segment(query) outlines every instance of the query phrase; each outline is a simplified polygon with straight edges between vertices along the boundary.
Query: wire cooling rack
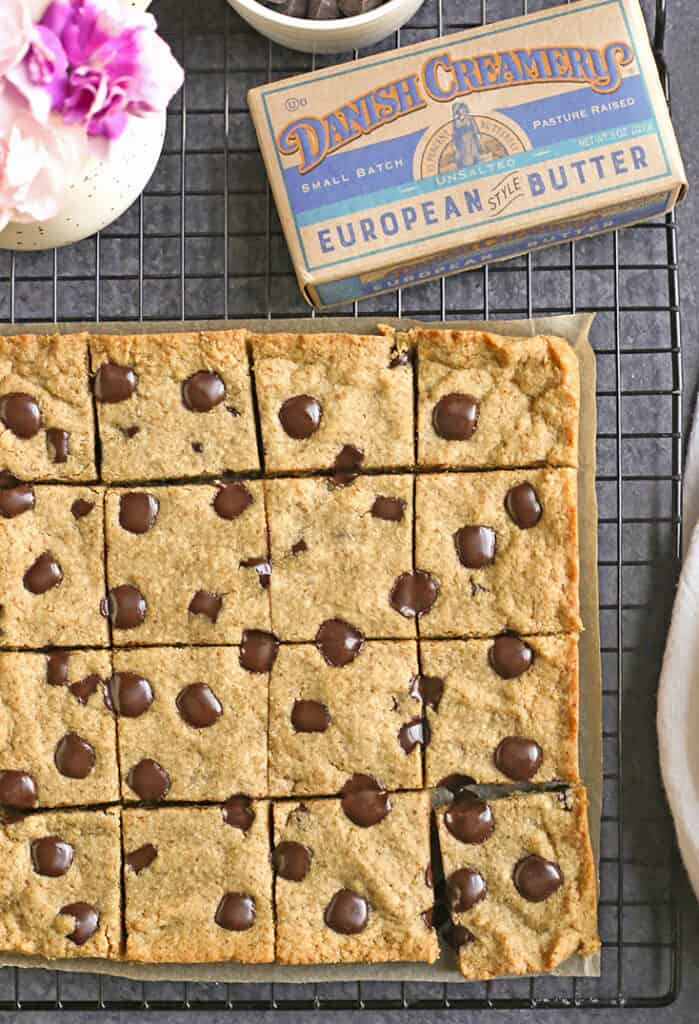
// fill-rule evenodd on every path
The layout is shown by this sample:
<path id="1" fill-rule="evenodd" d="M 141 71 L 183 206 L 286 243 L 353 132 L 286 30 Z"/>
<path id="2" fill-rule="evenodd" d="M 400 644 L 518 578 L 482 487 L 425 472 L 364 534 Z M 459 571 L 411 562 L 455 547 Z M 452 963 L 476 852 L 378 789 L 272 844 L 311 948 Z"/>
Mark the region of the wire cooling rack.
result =
<path id="1" fill-rule="evenodd" d="M 214 985 L 137 983 L 95 976 L 8 968 L 0 971 L 0 1010 L 159 1009 L 457 1009 L 567 1006 L 654 1007 L 672 1002 L 679 986 L 679 917 L 673 899 L 674 839 L 659 780 L 654 725 L 657 674 L 680 552 L 682 390 L 676 221 L 671 214 L 657 221 L 366 301 L 338 311 L 347 315 L 407 315 L 433 319 L 507 317 L 597 311 L 592 338 L 598 361 L 598 477 L 605 765 L 602 834 L 600 925 L 603 944 L 601 979 L 542 979 L 453 984 Z M 187 69 L 187 83 L 170 114 L 165 151 L 144 196 L 117 223 L 97 237 L 63 251 L 35 255 L 0 253 L 0 321 L 176 319 L 309 315 L 295 282 L 246 106 L 246 89 L 314 66 L 312 58 L 276 48 L 248 29 L 222 0 L 156 0 L 153 7 L 162 31 Z M 408 26 L 381 46 L 390 48 L 553 5 L 549 0 L 428 0 Z M 645 0 L 662 78 L 668 88 L 663 48 L 667 0 Z"/>

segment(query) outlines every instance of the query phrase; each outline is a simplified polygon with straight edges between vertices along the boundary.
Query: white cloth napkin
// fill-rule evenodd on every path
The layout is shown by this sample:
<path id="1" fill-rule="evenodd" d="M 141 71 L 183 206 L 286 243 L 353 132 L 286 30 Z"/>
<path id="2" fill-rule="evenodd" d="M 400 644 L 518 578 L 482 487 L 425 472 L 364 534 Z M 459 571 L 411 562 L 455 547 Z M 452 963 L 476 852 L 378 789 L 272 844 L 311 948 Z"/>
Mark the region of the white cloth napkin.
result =
<path id="1" fill-rule="evenodd" d="M 695 892 L 699 897 L 699 525 L 699 409 L 697 409 L 687 455 L 684 479 L 683 512 L 683 565 L 672 616 L 660 679 L 657 720 L 661 772 L 676 828 L 681 856 Z"/>

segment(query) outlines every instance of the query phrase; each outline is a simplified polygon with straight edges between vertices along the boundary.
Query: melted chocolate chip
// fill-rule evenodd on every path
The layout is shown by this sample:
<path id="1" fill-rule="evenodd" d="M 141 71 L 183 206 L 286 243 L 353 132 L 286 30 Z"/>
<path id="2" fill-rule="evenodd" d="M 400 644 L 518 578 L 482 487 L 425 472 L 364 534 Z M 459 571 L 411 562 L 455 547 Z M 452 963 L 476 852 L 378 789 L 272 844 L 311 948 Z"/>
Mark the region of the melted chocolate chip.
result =
<path id="1" fill-rule="evenodd" d="M 30 849 L 33 868 L 36 873 L 43 876 L 53 878 L 60 877 L 66 874 L 72 865 L 74 856 L 74 849 L 72 845 L 55 835 L 49 835 L 32 841 Z"/>
<path id="2" fill-rule="evenodd" d="M 474 936 L 463 925 L 450 923 L 442 930 L 442 935 L 445 941 L 453 950 L 457 950 L 468 943 L 474 940 Z"/>
<path id="3" fill-rule="evenodd" d="M 69 453 L 69 433 L 63 429 L 57 428 L 49 428 L 46 432 L 46 436 L 47 450 L 53 463 L 58 464 L 62 464 L 67 462 Z"/>
<path id="4" fill-rule="evenodd" d="M 342 794 L 354 792 L 359 792 L 367 790 L 372 791 L 379 791 L 385 788 L 374 776 L 362 773 L 354 773 L 345 783 L 340 791 Z"/>
<path id="5" fill-rule="evenodd" d="M 201 615 L 209 619 L 212 624 L 216 623 L 221 610 L 223 600 L 222 595 L 201 590 L 196 592 L 189 603 L 188 610 L 191 614 Z"/>
<path id="6" fill-rule="evenodd" d="M 226 405 L 226 409 L 232 417 L 240 417 L 241 413 L 235 406 L 231 405 Z"/>
<path id="7" fill-rule="evenodd" d="M 276 659 L 279 646 L 279 639 L 272 633 L 260 630 L 243 630 L 239 659 L 241 666 L 249 671 L 259 673 L 266 673 L 270 671 Z"/>
<path id="8" fill-rule="evenodd" d="M 31 395 L 21 392 L 15 392 L 3 396 L 0 400 L 0 419 L 4 424 L 14 435 L 23 440 L 30 439 L 38 433 L 42 424 L 42 412 L 37 402 Z"/>
<path id="9" fill-rule="evenodd" d="M 296 556 L 297 555 L 308 551 L 308 547 L 305 540 L 301 539 L 293 544 L 291 550 L 292 555 Z"/>
<path id="10" fill-rule="evenodd" d="M 371 514 L 375 517 L 382 520 L 393 522 L 398 522 L 403 520 L 406 507 L 406 503 L 404 499 L 382 496 L 378 496 L 373 503 L 371 510 Z"/>
<path id="11" fill-rule="evenodd" d="M 268 589 L 270 585 L 272 570 L 271 563 L 267 560 L 263 558 L 251 558 L 240 561 L 239 565 L 243 568 L 255 568 L 260 586 L 264 589 Z"/>
<path id="12" fill-rule="evenodd" d="M 411 354 L 409 349 L 400 349 L 394 348 L 391 353 L 391 357 L 389 363 L 389 368 L 391 369 L 406 365 L 411 362 Z"/>
<path id="13" fill-rule="evenodd" d="M 106 362 L 99 367 L 94 379 L 94 393 L 97 400 L 103 403 L 118 403 L 128 400 L 135 392 L 137 385 L 137 376 L 132 367 L 120 365 L 112 362 Z"/>
<path id="14" fill-rule="evenodd" d="M 95 506 L 95 503 L 84 499 L 76 499 L 71 506 L 71 513 L 75 519 L 83 518 L 92 512 Z"/>
<path id="15" fill-rule="evenodd" d="M 439 595 L 440 587 L 438 580 L 430 573 L 418 569 L 403 574 L 396 579 L 389 597 L 391 606 L 402 615 L 407 618 L 416 618 L 430 611 Z"/>
<path id="16" fill-rule="evenodd" d="M 388 793 L 380 787 L 378 783 L 373 777 L 359 774 L 354 774 L 342 789 L 341 805 L 346 817 L 356 825 L 363 828 L 372 827 L 385 819 L 392 810 L 392 806 Z"/>
<path id="17" fill-rule="evenodd" d="M 224 822 L 229 826 L 237 828 L 246 833 L 252 825 L 255 819 L 255 814 L 250 797 L 242 794 L 237 794 L 225 802 L 222 807 L 222 814 Z"/>
<path id="18" fill-rule="evenodd" d="M 75 924 L 74 930 L 65 937 L 80 947 L 96 932 L 99 925 L 100 915 L 95 907 L 84 902 L 76 902 L 64 906 L 60 909 L 59 914 L 73 917 Z"/>
<path id="19" fill-rule="evenodd" d="M 134 425 L 135 426 L 121 427 L 118 428 L 127 439 L 132 439 L 139 433 L 141 428 Z"/>
<path id="20" fill-rule="evenodd" d="M 119 509 L 119 524 L 125 530 L 131 533 L 139 535 L 147 533 L 155 524 L 159 510 L 159 500 L 152 495 L 144 492 L 131 492 L 121 495 Z"/>
<path id="21" fill-rule="evenodd" d="M 291 723 L 296 732 L 303 733 L 324 733 L 331 724 L 331 717 L 327 706 L 319 702 L 310 700 L 295 700 L 291 714 Z"/>
<path id="22" fill-rule="evenodd" d="M 443 695 L 444 687 L 444 681 L 439 677 L 434 677 L 426 676 L 421 674 L 412 679 L 409 692 L 411 697 L 422 701 L 436 711 L 437 711 Z"/>
<path id="23" fill-rule="evenodd" d="M 215 921 L 218 926 L 226 930 L 235 931 L 247 931 L 255 924 L 255 903 L 253 898 L 247 894 L 235 893 L 228 893 L 221 899 L 215 914 Z"/>
<path id="24" fill-rule="evenodd" d="M 43 552 L 25 573 L 23 579 L 23 585 L 29 592 L 35 595 L 42 595 L 61 583 L 64 578 L 62 568 L 50 552 Z"/>
<path id="25" fill-rule="evenodd" d="M 471 525 L 463 527 L 454 534 L 454 541 L 458 558 L 462 565 L 472 569 L 481 569 L 493 563 L 495 559 L 496 547 L 496 535 L 494 530 L 490 527 L 478 525 Z"/>
<path id="26" fill-rule="evenodd" d="M 352 662 L 361 652 L 365 643 L 365 637 L 361 631 L 344 620 L 338 619 L 329 619 L 322 623 L 316 635 L 315 642 L 317 647 L 328 665 L 332 667 L 342 667 Z"/>
<path id="27" fill-rule="evenodd" d="M 303 394 L 288 399 L 281 405 L 278 416 L 282 426 L 287 435 L 295 439 L 302 440 L 307 439 L 313 435 L 319 427 L 322 417 L 322 408 L 320 402 L 314 397 Z"/>
<path id="28" fill-rule="evenodd" d="M 94 747 L 75 732 L 69 732 L 63 736 L 56 746 L 54 753 L 54 762 L 57 769 L 63 776 L 74 779 L 84 779 L 91 773 L 95 766 L 96 758 Z"/>
<path id="29" fill-rule="evenodd" d="M 15 770 L 0 771 L 0 803 L 15 807 L 28 808 L 32 807 L 36 804 L 38 799 L 37 786 L 33 776 L 26 772 Z"/>
<path id="30" fill-rule="evenodd" d="M 212 410 L 224 400 L 226 392 L 223 380 L 215 371 L 199 371 L 187 379 L 182 386 L 182 402 L 188 410 L 199 413 L 206 413 Z"/>
<path id="31" fill-rule="evenodd" d="M 198 454 L 202 454 L 204 450 L 204 446 L 202 442 L 192 442 L 191 446 L 193 451 Z"/>
<path id="32" fill-rule="evenodd" d="M 502 740 L 496 749 L 494 756 L 495 764 L 499 771 L 514 781 L 525 782 L 530 780 L 536 775 L 543 761 L 543 752 L 538 743 L 531 739 L 510 736 Z"/>
<path id="33" fill-rule="evenodd" d="M 137 673 L 128 671 L 122 671 L 114 674 L 109 681 L 108 686 L 111 707 L 118 716 L 128 718 L 135 718 L 140 716 L 148 710 L 152 704 L 154 699 L 153 691 L 149 681 Z"/>
<path id="34" fill-rule="evenodd" d="M 560 888 L 564 881 L 562 871 L 557 863 L 546 860 L 538 855 L 532 854 L 520 860 L 515 867 L 513 874 L 513 879 L 515 886 L 522 897 L 531 902 L 541 902 L 549 898 Z"/>
<path id="35" fill-rule="evenodd" d="M 406 754 L 411 754 L 418 745 L 426 746 L 429 741 L 429 727 L 424 719 L 417 717 L 402 725 L 398 733 L 398 739 L 401 746 Z"/>
<path id="36" fill-rule="evenodd" d="M 46 679 L 48 684 L 55 686 L 67 685 L 69 681 L 69 666 L 70 652 L 57 651 L 47 655 L 47 674 Z"/>
<path id="37" fill-rule="evenodd" d="M 272 856 L 272 863 L 277 875 L 287 880 L 295 882 L 303 881 L 310 870 L 312 855 L 312 851 L 306 846 L 297 842 L 289 841 L 281 841 L 274 849 Z"/>
<path id="38" fill-rule="evenodd" d="M 489 650 L 488 656 L 491 667 L 502 679 L 510 679 L 518 677 L 531 667 L 533 660 L 533 650 L 517 636 L 510 634 L 503 634 L 495 639 Z"/>
<path id="39" fill-rule="evenodd" d="M 426 886 L 431 889 L 434 887 L 434 883 L 432 865 L 430 862 L 425 869 L 424 877 Z"/>
<path id="40" fill-rule="evenodd" d="M 447 440 L 457 440 L 461 441 L 470 439 L 477 429 L 480 409 L 478 400 L 470 394 L 452 393 L 441 398 L 433 410 L 432 421 L 435 432 L 441 437 Z"/>
<path id="41" fill-rule="evenodd" d="M 151 802 L 162 801 L 170 790 L 171 782 L 168 772 L 155 760 L 146 757 L 130 769 L 127 778 L 128 785 L 142 800 Z"/>
<path id="42" fill-rule="evenodd" d="M 333 896 L 324 911 L 324 920 L 326 925 L 335 932 L 347 935 L 360 933 L 367 927 L 369 919 L 369 906 L 365 898 L 350 889 L 340 889 Z"/>
<path id="43" fill-rule="evenodd" d="M 508 514 L 514 523 L 521 529 L 530 529 L 537 525 L 542 515 L 542 508 L 535 490 L 529 483 L 525 482 L 512 488 L 506 493 L 505 506 Z"/>
<path id="44" fill-rule="evenodd" d="M 220 486 L 213 500 L 213 509 L 220 518 L 227 520 L 233 520 L 239 517 L 254 501 L 252 494 L 243 483 L 232 483 Z"/>
<path id="45" fill-rule="evenodd" d="M 16 486 L 0 490 L 0 516 L 9 519 L 15 518 L 24 513 L 35 510 L 35 494 L 32 486 L 26 483 Z"/>
<path id="46" fill-rule="evenodd" d="M 103 601 L 101 606 L 102 614 L 108 617 L 115 628 L 120 629 L 132 629 L 141 625 L 145 621 L 147 610 L 147 603 L 145 598 L 135 586 L 124 584 L 116 587 L 109 591 L 108 597 Z"/>
<path id="47" fill-rule="evenodd" d="M 212 726 L 220 719 L 223 710 L 220 702 L 214 692 L 205 683 L 197 682 L 184 687 L 177 696 L 176 703 L 180 715 L 185 722 L 194 728 L 200 729 Z"/>
<path id="48" fill-rule="evenodd" d="M 364 453 L 359 449 L 351 445 L 344 445 L 336 458 L 333 467 L 333 473 L 330 478 L 331 485 L 337 487 L 349 485 L 356 479 L 364 459 Z"/>
<path id="49" fill-rule="evenodd" d="M 486 895 L 486 883 L 478 871 L 468 868 L 461 868 L 454 872 L 447 881 L 447 889 L 450 907 L 452 911 L 461 913 L 469 910 L 477 903 L 484 899 Z"/>
<path id="50" fill-rule="evenodd" d="M 454 794 L 467 787 L 475 784 L 475 779 L 466 775 L 457 773 L 453 773 L 441 779 L 438 783 L 438 788 L 445 788 Z"/>
<path id="51" fill-rule="evenodd" d="M 445 813 L 444 820 L 447 830 L 460 842 L 471 844 L 479 844 L 487 840 L 492 834 L 494 830 L 494 822 L 492 812 L 488 803 L 464 789 L 457 794 Z"/>
<path id="52" fill-rule="evenodd" d="M 140 874 L 143 870 L 151 865 L 158 855 L 157 849 L 153 844 L 147 843 L 125 856 L 125 863 L 136 875 Z"/>
<path id="53" fill-rule="evenodd" d="M 421 916 L 426 928 L 432 929 L 434 925 L 434 907 L 432 907 L 422 913 Z"/>
<path id="54" fill-rule="evenodd" d="M 88 704 L 90 698 L 96 691 L 102 682 L 100 676 L 96 674 L 91 674 L 69 686 L 70 692 L 75 696 L 79 703 L 84 705 Z"/>

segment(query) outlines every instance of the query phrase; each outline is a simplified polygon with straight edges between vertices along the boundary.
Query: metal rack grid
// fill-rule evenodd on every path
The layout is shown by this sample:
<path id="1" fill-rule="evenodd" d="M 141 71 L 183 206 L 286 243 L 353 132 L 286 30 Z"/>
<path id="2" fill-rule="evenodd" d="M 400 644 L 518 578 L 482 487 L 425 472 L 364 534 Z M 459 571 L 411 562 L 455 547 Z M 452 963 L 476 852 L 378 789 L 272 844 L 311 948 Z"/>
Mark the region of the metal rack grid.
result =
<path id="1" fill-rule="evenodd" d="M 340 314 L 419 316 L 432 319 L 507 317 L 597 311 L 593 339 L 598 361 L 598 478 L 605 768 L 601 871 L 602 978 L 598 979 L 539 979 L 455 984 L 227 985 L 137 983 L 97 976 L 0 969 L 0 1010 L 159 1009 L 455 1009 L 582 1006 L 655 1007 L 672 1002 L 679 987 L 679 914 L 673 901 L 674 839 L 659 780 L 654 731 L 655 696 L 659 659 L 681 548 L 682 389 L 676 220 L 672 215 L 642 226 L 561 247 L 346 307 Z M 146 193 L 116 224 L 95 238 L 64 251 L 33 255 L 0 253 L 0 322 L 302 316 L 308 312 L 297 290 L 245 104 L 248 87 L 315 66 L 312 58 L 277 48 L 249 30 L 221 0 L 194 5 L 156 0 L 153 6 L 163 33 L 187 68 L 187 84 L 170 112 L 165 151 Z M 561 0 L 427 0 L 410 25 L 377 49 L 416 41 L 555 4 Z M 663 81 L 668 86 L 663 50 L 667 0 L 644 0 Z"/>

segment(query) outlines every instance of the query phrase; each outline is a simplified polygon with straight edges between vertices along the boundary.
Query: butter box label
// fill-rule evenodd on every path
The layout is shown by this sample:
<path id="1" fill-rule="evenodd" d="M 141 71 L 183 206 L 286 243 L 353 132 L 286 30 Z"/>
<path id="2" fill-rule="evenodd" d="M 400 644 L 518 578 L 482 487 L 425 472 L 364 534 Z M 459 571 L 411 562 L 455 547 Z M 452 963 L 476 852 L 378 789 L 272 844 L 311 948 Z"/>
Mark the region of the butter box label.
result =
<path id="1" fill-rule="evenodd" d="M 436 277 L 563 239 L 566 232 L 590 233 L 654 215 L 672 206 L 685 187 L 685 177 L 638 0 L 581 0 L 572 4 L 275 83 L 249 92 L 250 107 L 300 285 L 311 302 L 323 306 L 408 284 L 416 266 Z"/>

